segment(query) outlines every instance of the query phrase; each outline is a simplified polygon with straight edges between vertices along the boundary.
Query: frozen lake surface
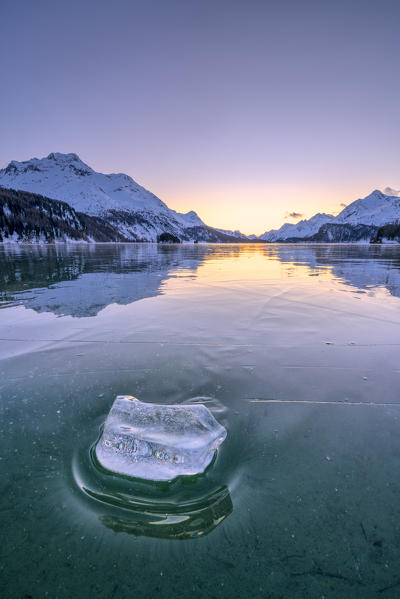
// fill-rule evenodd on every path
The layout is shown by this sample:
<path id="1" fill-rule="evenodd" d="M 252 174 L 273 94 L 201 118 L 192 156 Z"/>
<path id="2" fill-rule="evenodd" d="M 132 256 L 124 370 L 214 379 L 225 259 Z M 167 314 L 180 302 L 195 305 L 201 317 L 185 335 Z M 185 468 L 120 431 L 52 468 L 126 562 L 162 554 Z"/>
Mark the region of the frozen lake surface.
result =
<path id="1" fill-rule="evenodd" d="M 103 599 L 188 597 L 296 599 L 400 597 L 400 247 L 349 245 L 209 245 L 165 246 L 132 244 L 89 247 L 0 247 L 0 319 L 1 479 L 0 509 L 2 525 L 0 596 L 6 598 Z M 94 448 L 116 395 L 134 395 L 142 401 L 165 404 L 205 404 L 229 433 L 211 467 L 202 475 L 157 484 L 110 474 L 96 460 Z"/>

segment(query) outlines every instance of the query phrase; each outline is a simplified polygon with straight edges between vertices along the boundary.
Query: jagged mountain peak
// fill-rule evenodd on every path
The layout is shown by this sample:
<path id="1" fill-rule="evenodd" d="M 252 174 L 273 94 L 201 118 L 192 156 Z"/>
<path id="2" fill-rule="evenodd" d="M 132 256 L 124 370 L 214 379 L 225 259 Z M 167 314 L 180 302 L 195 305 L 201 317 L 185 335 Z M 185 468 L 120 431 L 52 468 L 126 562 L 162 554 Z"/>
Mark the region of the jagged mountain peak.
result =
<path id="1" fill-rule="evenodd" d="M 272 242 L 289 239 L 302 238 L 314 235 L 322 225 L 333 220 L 334 216 L 330 214 L 322 213 L 318 213 L 309 219 L 304 219 L 296 223 L 285 223 L 283 226 L 276 230 L 271 230 L 266 232 L 260 236 L 260 239 L 265 241 Z"/>
<path id="2" fill-rule="evenodd" d="M 82 162 L 78 155 L 75 153 L 67 153 L 51 152 L 47 157 L 47 159 L 56 161 L 57 162 Z"/>
<path id="3" fill-rule="evenodd" d="M 233 241 L 237 239 L 231 231 L 221 235 L 217 230 L 206 226 L 194 211 L 182 214 L 171 209 L 155 195 L 134 181 L 129 175 L 121 173 L 105 174 L 96 171 L 82 161 L 76 153 L 67 153 L 53 152 L 42 158 L 33 158 L 24 162 L 11 161 L 8 166 L 0 171 L 0 187 L 41 195 L 47 199 L 65 202 L 77 212 L 101 219 L 98 223 L 102 228 L 104 224 L 114 227 L 122 238 L 131 240 L 154 241 L 164 232 L 184 240 L 211 241 Z"/>
<path id="4" fill-rule="evenodd" d="M 29 180 L 29 173 L 47 173 L 48 176 L 51 172 L 56 173 L 57 170 L 68 171 L 78 176 L 83 176 L 95 172 L 90 167 L 81 160 L 77 154 L 71 153 L 67 154 L 57 153 L 51 153 L 46 157 L 39 159 L 35 157 L 29 160 L 21 161 L 12 160 L 6 168 L 0 170 L 0 177 L 7 179 L 7 175 L 15 178 L 28 173 L 28 175 L 25 179 L 24 183 Z"/>
<path id="5" fill-rule="evenodd" d="M 373 191 L 364 198 L 359 198 L 362 200 L 366 200 L 370 198 L 379 198 L 379 199 L 383 198 L 387 196 L 382 190 L 378 189 L 374 189 Z"/>
<path id="6" fill-rule="evenodd" d="M 331 214 L 322 212 L 322 213 L 317 212 L 314 216 L 309 219 L 310 220 L 323 217 L 327 217 L 331 218 L 334 216 Z"/>
<path id="7" fill-rule="evenodd" d="M 357 224 L 382 226 L 386 224 L 397 222 L 400 220 L 400 198 L 393 195 L 388 195 L 378 189 L 374 189 L 368 196 L 356 200 L 343 209 L 335 219 L 335 223 L 340 224 L 344 224 L 359 225 Z"/>
<path id="8" fill-rule="evenodd" d="M 46 157 L 40 159 L 34 158 L 21 162 L 13 160 L 5 169 L 0 170 L 0 183 L 3 187 L 38 193 L 50 198 L 67 202 L 76 210 L 95 216 L 104 215 L 112 211 L 118 211 L 137 212 L 141 211 L 166 214 L 170 212 L 166 204 L 153 194 L 137 183 L 129 176 L 123 173 L 115 174 L 105 174 L 97 172 L 81 160 L 76 153 L 68 153 L 52 152 Z M 181 218 L 177 213 L 175 218 Z"/>
<path id="9" fill-rule="evenodd" d="M 314 215 L 309 219 L 305 219 L 299 222 L 298 224 L 303 223 L 307 223 L 322 222 L 320 221 L 327 222 L 335 217 L 331 214 L 327 213 L 322 212 L 324 213 L 317 213 Z"/>
<path id="10" fill-rule="evenodd" d="M 289 223 L 285 223 L 280 229 L 268 231 L 261 236 L 260 239 L 271 242 L 297 238 L 301 239 L 315 236 L 321 227 L 326 227 L 329 223 L 332 225 L 346 225 L 357 226 L 362 225 L 379 227 L 387 224 L 400 222 L 400 193 L 390 188 L 385 188 L 385 190 L 375 189 L 365 197 L 356 200 L 347 206 L 335 217 L 329 214 L 321 213 L 316 214 L 308 220 L 303 220 L 295 224 Z"/>

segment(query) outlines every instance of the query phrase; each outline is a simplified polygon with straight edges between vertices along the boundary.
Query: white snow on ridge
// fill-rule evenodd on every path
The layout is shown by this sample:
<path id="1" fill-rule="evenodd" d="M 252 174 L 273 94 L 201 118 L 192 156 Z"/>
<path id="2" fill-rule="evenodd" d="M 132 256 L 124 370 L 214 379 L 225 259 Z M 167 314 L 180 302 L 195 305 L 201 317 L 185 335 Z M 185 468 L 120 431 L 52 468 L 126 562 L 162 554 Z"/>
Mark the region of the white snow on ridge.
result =
<path id="1" fill-rule="evenodd" d="M 365 198 L 356 200 L 346 207 L 333 221 L 336 224 L 350 224 L 355 225 L 359 224 L 379 226 L 400 221 L 400 198 L 397 196 L 390 196 L 385 194 L 379 190 L 375 190 Z"/>
<path id="2" fill-rule="evenodd" d="M 137 240 L 156 241 L 158 234 L 167 232 L 185 240 L 196 240 L 200 232 L 185 230 L 198 227 L 204 230 L 206 225 L 193 210 L 183 214 L 171 209 L 155 195 L 138 184 L 126 174 L 103 174 L 95 171 L 81 160 L 76 154 L 52 153 L 41 159 L 35 158 L 22 162 L 13 161 L 5 168 L 0 171 L 0 186 L 7 188 L 41 194 L 48 198 L 65 202 L 77 211 L 93 216 L 103 217 L 128 239 Z M 230 231 L 222 231 L 229 235 L 236 235 Z M 238 237 L 247 238 L 239 232 Z M 206 240 L 208 234 L 203 232 Z"/>
<path id="3" fill-rule="evenodd" d="M 217 231 L 223 234 L 230 236 L 234 236 L 238 238 L 245 239 L 255 239 L 256 237 L 257 236 L 251 235 L 249 236 L 242 233 L 238 230 L 233 231 L 231 230 L 227 230 L 218 228 Z"/>
<path id="4" fill-rule="evenodd" d="M 187 227 L 204 226 L 204 223 L 199 217 L 195 211 L 190 211 L 187 213 L 179 213 L 171 209 L 167 210 L 174 215 L 174 217 L 182 226 Z"/>
<path id="5" fill-rule="evenodd" d="M 268 231 L 259 237 L 261 239 L 270 242 L 292 238 L 298 238 L 309 237 L 317 233 L 320 227 L 326 223 L 357 225 L 365 225 L 382 226 L 387 224 L 400 222 L 400 192 L 387 187 L 384 192 L 376 190 L 364 198 L 356 200 L 343 209 L 337 217 L 327 214 L 317 214 L 308 220 L 303 220 L 296 224 L 286 223 L 279 229 Z"/>
<path id="6" fill-rule="evenodd" d="M 76 154 L 51 153 L 45 158 L 39 159 L 35 158 L 22 162 L 13 161 L 4 169 L 0 170 L 0 186 L 40 194 L 52 199 L 60 200 L 66 202 L 76 210 L 91 215 L 102 216 L 111 210 L 133 212 L 148 212 L 158 214 L 162 213 L 185 227 L 192 226 L 205 226 L 195 212 L 182 214 L 169 209 L 167 205 L 156 196 L 138 184 L 130 176 L 123 174 L 103 174 L 95 171 L 81 160 Z"/>
<path id="7" fill-rule="evenodd" d="M 318 213 L 308 220 L 302 220 L 295 224 L 289 223 L 285 223 L 280 229 L 268 231 L 259 237 L 261 239 L 270 242 L 292 238 L 302 238 L 311 236 L 318 232 L 319 228 L 326 223 L 334 220 L 334 216 L 329 214 L 322 213 Z"/>
<path id="8" fill-rule="evenodd" d="M 101 216 L 116 227 L 127 239 L 156 241 L 158 233 L 168 232 L 185 240 L 208 240 L 206 226 L 194 211 L 183 214 L 170 209 L 163 201 L 125 174 L 103 174 L 95 171 L 81 160 L 76 154 L 51 153 L 43 159 L 34 158 L 23 162 L 11 161 L 7 167 L 0 170 L 0 186 L 40 194 L 48 198 L 64 201 L 76 210 L 94 216 Z M 352 202 L 336 217 L 330 214 L 318 213 L 308 220 L 303 220 L 295 224 L 285 223 L 280 229 L 267 231 L 259 237 L 245 235 L 240 232 L 221 229 L 213 229 L 210 234 L 215 236 L 216 232 L 248 240 L 258 239 L 271 242 L 312 237 L 325 223 L 356 225 L 368 225 L 381 226 L 387 224 L 400 222 L 400 192 L 386 186 L 384 192 L 376 190 L 366 197 Z M 197 227 L 203 228 L 202 232 L 184 230 Z"/>

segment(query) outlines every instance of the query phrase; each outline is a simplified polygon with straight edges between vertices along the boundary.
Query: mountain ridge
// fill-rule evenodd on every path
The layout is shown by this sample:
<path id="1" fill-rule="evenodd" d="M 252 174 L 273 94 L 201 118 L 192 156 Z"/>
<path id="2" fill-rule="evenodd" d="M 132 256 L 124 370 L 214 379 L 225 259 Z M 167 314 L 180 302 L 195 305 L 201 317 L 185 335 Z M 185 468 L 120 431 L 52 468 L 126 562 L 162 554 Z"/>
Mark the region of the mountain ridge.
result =
<path id="1" fill-rule="evenodd" d="M 105 174 L 97 172 L 81 160 L 77 154 L 53 152 L 43 158 L 34 158 L 20 162 L 13 160 L 4 168 L 0 170 L 0 186 L 22 192 L 41 195 L 46 200 L 64 202 L 77 213 L 97 219 L 98 233 L 94 221 L 69 215 L 71 222 L 81 218 L 93 233 L 88 239 L 93 242 L 104 236 L 129 241 L 156 241 L 164 234 L 181 241 L 212 242 L 248 242 L 345 241 L 359 241 L 366 238 L 380 227 L 400 223 L 400 192 L 387 186 L 383 191 L 376 189 L 364 198 L 357 199 L 346 207 L 336 216 L 324 213 L 317 213 L 309 219 L 304 219 L 296 223 L 285 223 L 278 229 L 269 230 L 259 236 L 242 234 L 239 230 L 231 231 L 207 226 L 193 210 L 183 214 L 171 209 L 159 198 L 124 173 Z M 6 223 L 6 216 L 3 212 L 4 231 L 15 224 Z M 29 235 L 33 235 L 34 226 L 31 222 L 27 230 Z M 19 230 L 24 230 L 24 223 L 16 225 Z M 51 239 L 51 230 L 43 234 Z M 22 201 L 20 196 L 15 208 L 18 214 L 18 202 Z"/>
<path id="2" fill-rule="evenodd" d="M 35 158 L 21 162 L 13 160 L 4 168 L 0 170 L 0 187 L 30 193 L 39 194 L 48 199 L 67 203 L 74 210 L 92 217 L 102 218 L 124 238 L 129 241 L 156 241 L 162 233 L 167 233 L 184 241 L 229 241 L 234 242 L 243 241 L 244 236 L 238 237 L 235 233 L 228 231 L 219 231 L 206 225 L 193 210 L 183 214 L 170 209 L 162 200 L 136 182 L 128 175 L 121 173 L 105 174 L 96 172 L 74 153 L 65 154 L 54 152 L 41 159 Z"/>
<path id="3" fill-rule="evenodd" d="M 274 242 L 283 239 L 311 236 L 317 232 L 322 225 L 334 219 L 334 216 L 326 213 L 318 213 L 309 219 L 305 219 L 295 224 L 289 223 L 285 223 L 278 229 L 267 231 L 259 237 L 259 238 L 269 242 Z"/>
<path id="4" fill-rule="evenodd" d="M 377 228 L 400 222 L 400 193 L 390 188 L 385 188 L 385 191 L 389 191 L 394 195 L 388 195 L 380 190 L 376 189 L 364 198 L 357 199 L 347 206 L 336 216 L 323 213 L 318 213 L 309 219 L 295 224 L 285 223 L 280 229 L 267 231 L 259 237 L 267 242 L 300 241 L 319 241 L 323 239 L 328 242 L 331 236 L 333 242 L 339 241 L 343 238 L 351 240 L 360 241 L 363 236 L 368 234 L 368 228 L 362 232 L 360 226 Z M 340 225 L 344 227 L 343 232 L 336 228 Z"/>
<path id="5" fill-rule="evenodd" d="M 141 242 L 149 240 L 132 237 L 132 225 L 139 224 L 143 227 L 150 229 L 154 224 L 141 215 L 133 213 L 125 213 L 123 226 L 116 226 L 121 223 L 118 219 L 122 218 L 118 212 L 115 216 L 112 210 L 106 217 L 90 215 L 77 211 L 66 202 L 52 199 L 40 194 L 0 187 L 0 243 L 18 242 L 33 243 L 76 242 L 98 243 L 111 242 Z M 181 232 L 182 241 L 200 241 L 216 243 L 244 243 L 243 239 L 234 237 L 204 225 L 184 228 Z M 156 241 L 160 241 L 163 235 L 158 235 Z M 128 232 L 126 236 L 124 233 L 124 226 Z M 168 221 L 164 224 L 168 228 Z M 162 222 L 157 222 L 161 226 Z"/>
<path id="6" fill-rule="evenodd" d="M 173 213 L 175 217 L 186 224 L 204 224 L 194 211 L 183 214 L 172 210 L 160 199 L 135 181 L 128 175 L 121 173 L 104 174 L 97 172 L 81 160 L 77 154 L 73 153 L 64 154 L 56 152 L 52 152 L 46 157 L 40 159 L 36 158 L 20 162 L 13 160 L 4 169 L 0 169 L 0 186 L 41 194 L 49 198 L 67 202 L 75 209 L 90 215 L 100 216 L 112 209 L 116 210 L 139 211 L 144 209 L 148 211 L 158 212 Z"/>

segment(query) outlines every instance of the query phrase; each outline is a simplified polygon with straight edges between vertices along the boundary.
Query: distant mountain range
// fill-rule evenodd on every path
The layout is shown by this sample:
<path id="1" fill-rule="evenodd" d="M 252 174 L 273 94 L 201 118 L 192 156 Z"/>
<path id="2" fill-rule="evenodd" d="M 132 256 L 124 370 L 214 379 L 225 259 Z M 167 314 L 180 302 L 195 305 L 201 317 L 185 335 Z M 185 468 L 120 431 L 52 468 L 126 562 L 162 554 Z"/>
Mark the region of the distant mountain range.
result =
<path id="1" fill-rule="evenodd" d="M 303 238 L 309 237 L 317 233 L 322 225 L 333 220 L 334 219 L 333 215 L 322 213 L 318 213 L 308 220 L 302 220 L 296 224 L 286 223 L 278 230 L 271 230 L 266 232 L 260 236 L 260 239 L 270 242 L 275 242 L 288 239 Z"/>
<path id="2" fill-rule="evenodd" d="M 387 187 L 384 192 L 375 190 L 365 198 L 356 200 L 346 207 L 335 217 L 329 214 L 317 214 L 308 220 L 303 220 L 295 224 L 285 223 L 280 229 L 268 231 L 259 237 L 268 242 L 296 241 L 336 242 L 353 241 L 368 241 L 377 237 L 379 228 L 388 224 L 400 224 L 400 192 Z"/>
<path id="3" fill-rule="evenodd" d="M 321 213 L 295 224 L 285 223 L 280 229 L 267 231 L 259 237 L 253 235 L 247 236 L 240 232 L 213 228 L 206 225 L 194 211 L 183 214 L 172 210 L 156 196 L 138 184 L 126 174 L 104 174 L 94 171 L 75 154 L 51 153 L 45 158 L 21 162 L 13 161 L 5 168 L 0 171 L 0 241 L 83 241 L 87 242 L 116 241 L 165 241 L 234 243 L 253 242 L 341 242 L 400 241 L 400 192 L 389 188 L 383 191 L 375 190 L 365 198 L 354 201 L 337 216 Z"/>

